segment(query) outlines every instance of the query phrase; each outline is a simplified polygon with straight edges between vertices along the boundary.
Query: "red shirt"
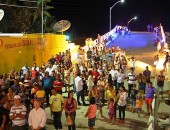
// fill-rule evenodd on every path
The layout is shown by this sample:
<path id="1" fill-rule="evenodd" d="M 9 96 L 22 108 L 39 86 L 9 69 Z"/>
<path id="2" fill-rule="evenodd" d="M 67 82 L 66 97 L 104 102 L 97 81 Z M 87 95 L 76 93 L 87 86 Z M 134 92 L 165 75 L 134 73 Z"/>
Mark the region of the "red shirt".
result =
<path id="1" fill-rule="evenodd" d="M 38 70 L 32 70 L 31 73 L 31 77 L 34 78 L 36 77 L 37 71 Z"/>
<path id="2" fill-rule="evenodd" d="M 56 80 L 53 82 L 53 86 L 57 92 L 58 89 L 58 91 L 61 90 L 62 90 L 63 84 L 63 82 L 61 81 Z"/>
<path id="3" fill-rule="evenodd" d="M 93 78 L 96 82 L 98 79 L 99 75 L 100 75 L 98 71 L 92 71 Z"/>

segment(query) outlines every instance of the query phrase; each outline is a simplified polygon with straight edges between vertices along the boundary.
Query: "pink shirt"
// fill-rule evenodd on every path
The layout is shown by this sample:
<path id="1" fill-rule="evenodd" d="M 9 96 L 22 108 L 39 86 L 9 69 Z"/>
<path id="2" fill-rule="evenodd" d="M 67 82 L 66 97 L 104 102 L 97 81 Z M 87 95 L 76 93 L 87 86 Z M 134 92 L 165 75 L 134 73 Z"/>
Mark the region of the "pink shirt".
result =
<path id="1" fill-rule="evenodd" d="M 127 97 L 127 93 L 125 92 L 121 92 L 120 95 L 118 102 L 118 105 L 120 106 L 124 106 L 128 103 L 126 101 Z"/>
<path id="2" fill-rule="evenodd" d="M 35 129 L 37 129 L 39 126 L 43 128 L 44 126 L 45 128 L 47 117 L 45 110 L 41 108 L 38 108 L 36 111 L 36 108 L 34 108 L 30 111 L 28 120 L 29 126 L 31 126 Z"/>
<path id="3" fill-rule="evenodd" d="M 88 115 L 87 115 L 89 119 L 96 117 L 97 108 L 96 104 L 91 104 L 88 109 Z"/>

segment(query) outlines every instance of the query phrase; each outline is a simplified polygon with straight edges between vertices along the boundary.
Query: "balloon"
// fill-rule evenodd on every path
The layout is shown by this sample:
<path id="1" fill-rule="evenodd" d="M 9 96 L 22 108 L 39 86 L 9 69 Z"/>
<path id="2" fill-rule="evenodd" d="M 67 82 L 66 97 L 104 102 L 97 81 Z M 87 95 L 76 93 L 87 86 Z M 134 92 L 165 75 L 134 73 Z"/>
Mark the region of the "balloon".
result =
<path id="1" fill-rule="evenodd" d="M 1 8 L 0 11 L 0 22 L 4 16 L 4 12 Z"/>

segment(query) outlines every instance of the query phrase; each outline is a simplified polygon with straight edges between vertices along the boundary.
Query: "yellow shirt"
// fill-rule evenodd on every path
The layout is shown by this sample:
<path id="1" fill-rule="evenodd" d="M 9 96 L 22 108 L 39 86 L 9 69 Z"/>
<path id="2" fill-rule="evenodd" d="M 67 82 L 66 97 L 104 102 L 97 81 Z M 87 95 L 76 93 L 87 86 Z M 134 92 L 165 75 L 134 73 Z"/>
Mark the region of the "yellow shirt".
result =
<path id="1" fill-rule="evenodd" d="M 58 112 L 62 110 L 62 108 L 61 107 L 64 102 L 64 101 L 63 97 L 59 94 L 55 94 L 57 95 L 53 95 L 50 97 L 49 104 L 52 105 L 52 112 Z"/>
<path id="2" fill-rule="evenodd" d="M 36 93 L 36 97 L 39 98 L 44 98 L 45 96 L 45 91 L 43 90 L 38 90 Z"/>
<path id="3" fill-rule="evenodd" d="M 115 102 L 117 100 L 116 93 L 114 89 L 111 90 L 107 90 L 106 93 L 106 97 L 108 101 L 110 98 L 113 98 Z"/>

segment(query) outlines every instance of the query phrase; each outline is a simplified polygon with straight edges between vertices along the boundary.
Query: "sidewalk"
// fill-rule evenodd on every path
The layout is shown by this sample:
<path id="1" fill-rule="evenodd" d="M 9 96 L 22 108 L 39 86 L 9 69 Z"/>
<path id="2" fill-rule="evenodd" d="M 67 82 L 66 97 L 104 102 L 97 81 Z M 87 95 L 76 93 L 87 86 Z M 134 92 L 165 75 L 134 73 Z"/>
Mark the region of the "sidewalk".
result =
<path id="1" fill-rule="evenodd" d="M 126 109 L 125 123 L 124 124 L 120 124 L 118 123 L 119 119 L 117 118 L 116 120 L 114 125 L 111 125 L 107 123 L 108 119 L 108 110 L 105 105 L 103 108 L 103 114 L 105 117 L 106 118 L 101 118 L 98 110 L 97 114 L 97 118 L 95 128 L 97 130 L 147 130 L 149 117 L 150 116 L 146 115 L 146 106 L 144 101 L 143 109 L 140 119 L 137 114 L 138 113 L 133 113 L 129 111 L 129 103 Z M 88 106 L 78 106 L 76 113 L 76 126 L 77 130 L 88 130 L 88 119 L 84 117 L 85 114 L 88 108 Z M 168 113 L 169 111 L 169 107 L 163 102 L 161 102 L 160 105 L 159 113 Z M 66 119 L 64 111 L 63 110 L 62 117 L 63 130 L 67 130 Z M 46 107 L 47 116 L 48 114 L 48 119 L 51 119 L 50 115 L 50 111 L 49 106 L 47 109 Z M 54 128 L 53 124 L 49 125 L 48 123 L 47 128 L 49 130 L 53 130 Z M 165 89 L 166 91 L 168 86 L 167 86 L 169 81 L 166 81 L 165 84 Z M 66 97 L 67 93 L 63 93 L 63 96 Z M 125 83 L 125 86 L 127 86 L 127 80 Z M 118 118 L 118 109 L 117 111 L 117 116 Z M 88 103 L 87 101 L 86 103 Z"/>

